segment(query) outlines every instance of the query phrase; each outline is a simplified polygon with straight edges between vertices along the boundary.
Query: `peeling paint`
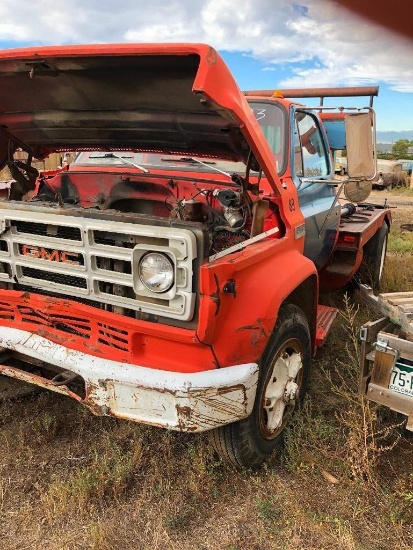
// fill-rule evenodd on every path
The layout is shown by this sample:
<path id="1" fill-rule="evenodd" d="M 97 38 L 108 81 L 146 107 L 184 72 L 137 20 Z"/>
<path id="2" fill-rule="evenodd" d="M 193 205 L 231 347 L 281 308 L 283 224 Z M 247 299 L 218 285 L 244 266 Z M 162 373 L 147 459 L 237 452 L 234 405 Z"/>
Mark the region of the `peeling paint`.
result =
<path id="1" fill-rule="evenodd" d="M 191 417 L 192 411 L 190 407 L 188 406 L 184 406 L 176 405 L 176 409 L 178 416 L 179 417 L 186 418 L 184 419 L 189 420 Z"/>

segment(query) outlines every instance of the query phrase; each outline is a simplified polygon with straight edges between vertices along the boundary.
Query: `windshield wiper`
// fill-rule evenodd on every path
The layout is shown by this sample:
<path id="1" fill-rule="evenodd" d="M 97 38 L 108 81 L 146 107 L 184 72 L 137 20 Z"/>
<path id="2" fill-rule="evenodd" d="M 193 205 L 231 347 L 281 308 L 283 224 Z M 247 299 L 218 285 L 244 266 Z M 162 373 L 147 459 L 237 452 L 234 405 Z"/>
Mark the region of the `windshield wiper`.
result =
<path id="1" fill-rule="evenodd" d="M 145 173 L 149 173 L 149 170 L 140 165 L 128 160 L 120 155 L 117 154 L 113 152 L 109 152 L 111 153 L 106 153 L 101 157 L 97 157 L 100 158 L 117 158 L 123 162 L 124 163 L 132 166 L 139 169 L 140 170 Z"/>
<path id="2" fill-rule="evenodd" d="M 205 162 L 198 159 L 194 157 L 190 157 L 172 158 L 165 157 L 160 159 L 163 162 L 173 162 L 192 163 L 196 163 L 204 166 L 222 174 L 232 179 L 232 177 L 229 173 L 219 169 L 212 165 L 217 163 L 214 161 L 209 161 Z"/>
<path id="3" fill-rule="evenodd" d="M 162 157 L 160 160 L 163 162 L 168 162 L 168 161 L 172 162 L 189 163 L 200 163 L 202 162 L 197 159 L 192 157 Z M 205 161 L 207 162 L 203 162 L 203 164 L 210 165 L 216 164 L 216 161 Z"/>

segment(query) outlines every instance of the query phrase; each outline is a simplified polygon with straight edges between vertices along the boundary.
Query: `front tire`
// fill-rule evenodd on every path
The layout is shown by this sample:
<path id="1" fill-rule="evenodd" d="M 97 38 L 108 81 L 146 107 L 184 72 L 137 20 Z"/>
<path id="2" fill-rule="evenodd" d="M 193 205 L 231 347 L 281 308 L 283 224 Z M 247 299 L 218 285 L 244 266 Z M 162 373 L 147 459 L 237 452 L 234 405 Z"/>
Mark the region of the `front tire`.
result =
<path id="1" fill-rule="evenodd" d="M 289 304 L 281 308 L 274 331 L 260 362 L 260 371 L 254 407 L 250 416 L 238 422 L 215 429 L 210 433 L 213 446 L 221 458 L 238 468 L 257 467 L 276 449 L 281 447 L 285 429 L 292 415 L 303 398 L 307 387 L 311 353 L 311 343 L 308 322 L 302 310 L 295 305 Z"/>

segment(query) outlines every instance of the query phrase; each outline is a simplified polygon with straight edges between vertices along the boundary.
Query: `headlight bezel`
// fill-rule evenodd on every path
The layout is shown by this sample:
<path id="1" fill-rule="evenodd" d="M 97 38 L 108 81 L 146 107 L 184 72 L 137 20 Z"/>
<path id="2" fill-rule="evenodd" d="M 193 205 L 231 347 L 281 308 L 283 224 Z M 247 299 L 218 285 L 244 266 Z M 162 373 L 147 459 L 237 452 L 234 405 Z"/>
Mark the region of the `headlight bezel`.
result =
<path id="1" fill-rule="evenodd" d="M 179 292 L 178 287 L 182 288 L 183 276 L 185 282 L 187 277 L 186 270 L 179 269 L 179 251 L 174 248 L 160 245 L 139 243 L 134 247 L 132 255 L 132 265 L 133 285 L 134 291 L 138 299 L 147 300 L 160 300 L 161 302 L 174 300 Z M 174 282 L 168 291 L 160 292 L 154 292 L 145 287 L 139 276 L 139 265 L 142 258 L 149 253 L 160 253 L 167 257 L 172 263 L 174 271 Z"/>

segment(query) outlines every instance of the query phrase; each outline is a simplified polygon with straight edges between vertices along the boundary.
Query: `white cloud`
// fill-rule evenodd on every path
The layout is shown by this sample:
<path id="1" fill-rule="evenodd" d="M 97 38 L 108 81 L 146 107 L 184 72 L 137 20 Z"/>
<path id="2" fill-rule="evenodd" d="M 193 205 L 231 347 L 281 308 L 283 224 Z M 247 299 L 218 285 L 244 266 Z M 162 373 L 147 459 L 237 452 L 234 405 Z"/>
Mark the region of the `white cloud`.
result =
<path id="1" fill-rule="evenodd" d="M 385 81 L 394 91 L 413 92 L 412 44 L 392 33 L 363 20 L 354 17 L 351 13 L 329 0 L 214 0 L 155 0 L 151 1 L 133 0 L 91 0 L 87 2 L 76 0 L 62 2 L 50 0 L 16 0 L 0 5 L 0 35 L 3 40 L 41 44 L 116 42 L 146 42 L 189 41 L 210 43 L 218 50 L 246 52 L 263 63 L 266 71 L 280 63 L 293 63 L 293 76 L 278 84 L 287 87 L 354 85 L 370 82 Z"/>

